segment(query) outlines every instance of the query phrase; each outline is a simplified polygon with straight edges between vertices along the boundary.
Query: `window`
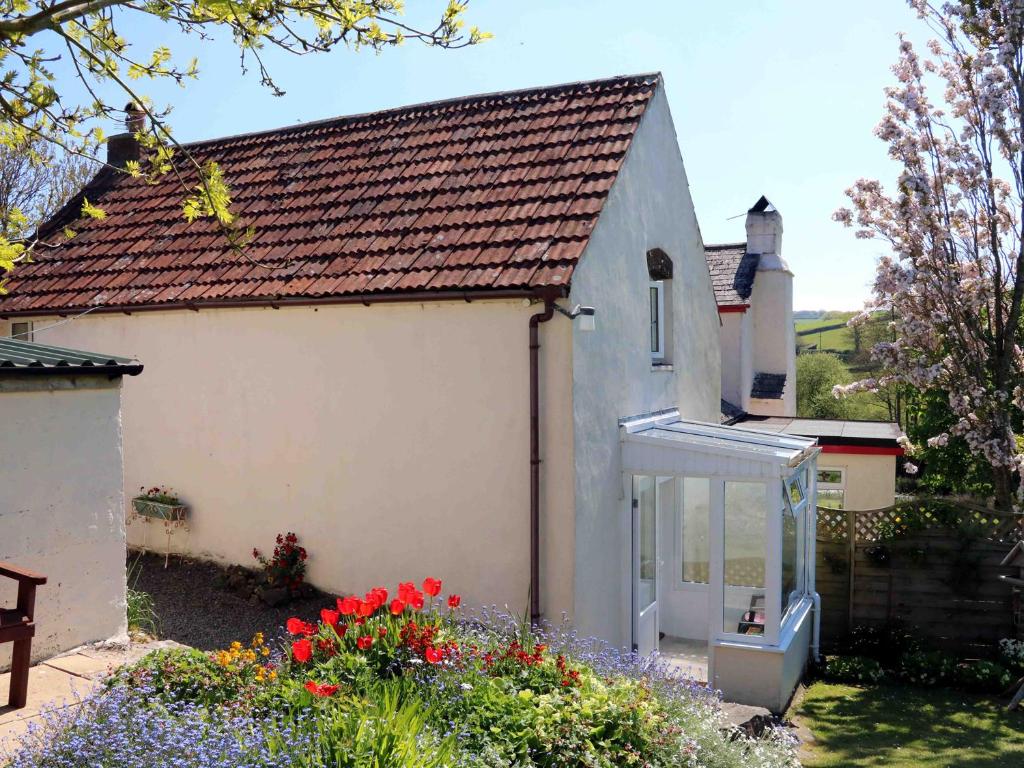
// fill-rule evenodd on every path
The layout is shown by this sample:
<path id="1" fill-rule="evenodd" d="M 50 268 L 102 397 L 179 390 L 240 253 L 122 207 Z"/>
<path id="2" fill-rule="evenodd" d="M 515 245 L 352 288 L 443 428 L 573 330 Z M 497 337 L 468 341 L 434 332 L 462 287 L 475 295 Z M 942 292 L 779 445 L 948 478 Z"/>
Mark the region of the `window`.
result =
<path id="1" fill-rule="evenodd" d="M 668 351 L 672 346 L 671 280 L 673 275 L 673 264 L 671 259 L 661 248 L 653 248 L 647 252 L 647 264 L 650 281 L 649 288 L 650 321 L 649 340 L 652 363 L 658 366 L 666 366 L 670 361 Z"/>
<path id="2" fill-rule="evenodd" d="M 798 604 L 805 594 L 805 538 L 808 503 L 806 484 L 808 477 L 807 472 L 798 472 L 785 481 L 782 528 L 781 569 L 781 616 L 785 616 L 787 612 Z"/>
<path id="3" fill-rule="evenodd" d="M 20 321 L 16 322 L 12 322 L 10 326 L 10 332 L 11 338 L 23 341 L 33 341 L 33 336 L 32 325 L 31 321 Z"/>
<path id="4" fill-rule="evenodd" d="M 709 530 L 710 482 L 709 478 L 685 477 L 680 482 L 682 497 L 680 511 L 680 576 L 682 582 L 704 584 L 709 583 Z"/>
<path id="5" fill-rule="evenodd" d="M 652 360 L 663 361 L 665 357 L 665 320 L 664 281 L 653 281 L 650 286 L 650 339 Z"/>
<path id="6" fill-rule="evenodd" d="M 766 618 L 765 607 L 767 578 L 766 551 L 768 524 L 766 489 L 764 483 L 752 482 L 726 481 L 724 487 L 724 518 L 723 555 L 724 579 L 723 632 L 753 636 L 764 635 Z"/>
<path id="7" fill-rule="evenodd" d="M 844 509 L 845 483 L 845 471 L 838 468 L 821 468 L 817 470 L 818 507 L 833 509 Z"/>

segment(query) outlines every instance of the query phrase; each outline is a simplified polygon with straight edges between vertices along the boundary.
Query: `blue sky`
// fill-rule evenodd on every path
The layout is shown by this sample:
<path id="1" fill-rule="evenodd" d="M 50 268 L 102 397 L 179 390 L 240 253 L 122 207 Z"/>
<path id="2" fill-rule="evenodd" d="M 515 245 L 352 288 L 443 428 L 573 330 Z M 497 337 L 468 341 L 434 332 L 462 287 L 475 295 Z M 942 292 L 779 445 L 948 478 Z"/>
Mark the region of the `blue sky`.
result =
<path id="1" fill-rule="evenodd" d="M 742 0 L 730 4 L 688 0 L 625 3 L 620 0 L 472 0 L 467 18 L 496 36 L 482 46 L 456 51 L 433 50 L 414 44 L 380 54 L 341 50 L 328 55 L 298 57 L 270 52 L 266 61 L 286 96 L 274 97 L 251 71 L 243 77 L 231 42 L 188 42 L 171 26 L 148 24 L 120 30 L 140 45 L 168 44 L 177 56 L 199 55 L 201 76 L 184 90 L 168 85 L 148 90 L 158 103 L 174 106 L 171 122 L 179 140 L 207 138 L 447 97 L 649 71 L 662 71 L 704 239 L 708 243 L 743 240 L 744 211 L 763 193 L 781 210 L 785 220 L 784 254 L 795 274 L 796 309 L 856 309 L 866 297 L 881 243 L 858 241 L 829 217 L 844 201 L 843 190 L 858 177 L 894 178 L 894 169 L 872 131 L 882 114 L 883 88 L 893 80 L 889 69 L 896 57 L 898 31 L 908 31 L 917 42 L 926 38 L 921 23 L 900 0 L 862 0 L 856 3 L 815 2 L 811 0 Z M 407 0 L 409 20 L 431 20 L 444 0 Z"/>

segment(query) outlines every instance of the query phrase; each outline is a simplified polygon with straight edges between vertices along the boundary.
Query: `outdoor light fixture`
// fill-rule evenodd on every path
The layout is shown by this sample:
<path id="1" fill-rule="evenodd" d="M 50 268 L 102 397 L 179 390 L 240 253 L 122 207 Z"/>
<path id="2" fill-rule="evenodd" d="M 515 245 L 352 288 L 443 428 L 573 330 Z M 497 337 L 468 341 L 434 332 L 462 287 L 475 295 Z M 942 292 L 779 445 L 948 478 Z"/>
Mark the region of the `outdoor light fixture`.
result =
<path id="1" fill-rule="evenodd" d="M 579 317 L 578 328 L 581 331 L 588 332 L 596 330 L 596 308 L 577 304 L 572 310 L 567 310 L 556 304 L 554 306 L 555 310 L 573 320 Z"/>

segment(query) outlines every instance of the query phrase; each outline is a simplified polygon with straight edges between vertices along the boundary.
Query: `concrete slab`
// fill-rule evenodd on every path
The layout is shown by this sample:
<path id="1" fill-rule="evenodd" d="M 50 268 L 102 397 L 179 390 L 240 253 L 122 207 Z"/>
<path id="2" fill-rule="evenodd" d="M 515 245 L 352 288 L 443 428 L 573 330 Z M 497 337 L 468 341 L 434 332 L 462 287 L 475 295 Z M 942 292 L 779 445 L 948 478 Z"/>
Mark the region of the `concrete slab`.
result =
<path id="1" fill-rule="evenodd" d="M 42 663 L 44 665 L 75 676 L 93 680 L 108 676 L 119 665 L 116 658 L 96 657 L 78 653 L 53 658 Z"/>
<path id="2" fill-rule="evenodd" d="M 101 684 L 97 681 L 83 678 L 41 663 L 30 670 L 27 702 L 26 707 L 14 710 L 6 706 L 0 707 L 0 730 L 8 723 L 36 715 L 45 709 L 74 704 L 82 698 L 97 690 Z M 10 684 L 10 673 L 0 676 L 0 702 L 7 702 Z"/>

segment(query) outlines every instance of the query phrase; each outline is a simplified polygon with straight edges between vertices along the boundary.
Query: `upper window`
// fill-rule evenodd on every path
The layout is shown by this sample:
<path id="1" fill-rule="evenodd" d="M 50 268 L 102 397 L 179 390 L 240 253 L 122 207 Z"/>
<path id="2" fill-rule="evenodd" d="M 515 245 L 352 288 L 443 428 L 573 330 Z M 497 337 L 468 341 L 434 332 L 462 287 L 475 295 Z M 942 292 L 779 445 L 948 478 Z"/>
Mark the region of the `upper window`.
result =
<path id="1" fill-rule="evenodd" d="M 32 341 L 33 333 L 31 321 L 17 321 L 10 324 L 10 332 L 11 338 L 23 341 Z"/>
<path id="2" fill-rule="evenodd" d="M 655 281 L 650 284 L 650 344 L 652 360 L 663 361 L 665 357 L 665 340 L 664 336 L 665 326 L 665 314 L 664 281 Z"/>
<path id="3" fill-rule="evenodd" d="M 652 362 L 656 364 L 669 363 L 667 349 L 671 347 L 671 292 L 670 288 L 673 271 L 673 265 L 669 256 L 658 247 L 647 251 L 647 263 L 650 280 L 649 289 L 649 305 L 650 315 L 649 340 Z"/>

